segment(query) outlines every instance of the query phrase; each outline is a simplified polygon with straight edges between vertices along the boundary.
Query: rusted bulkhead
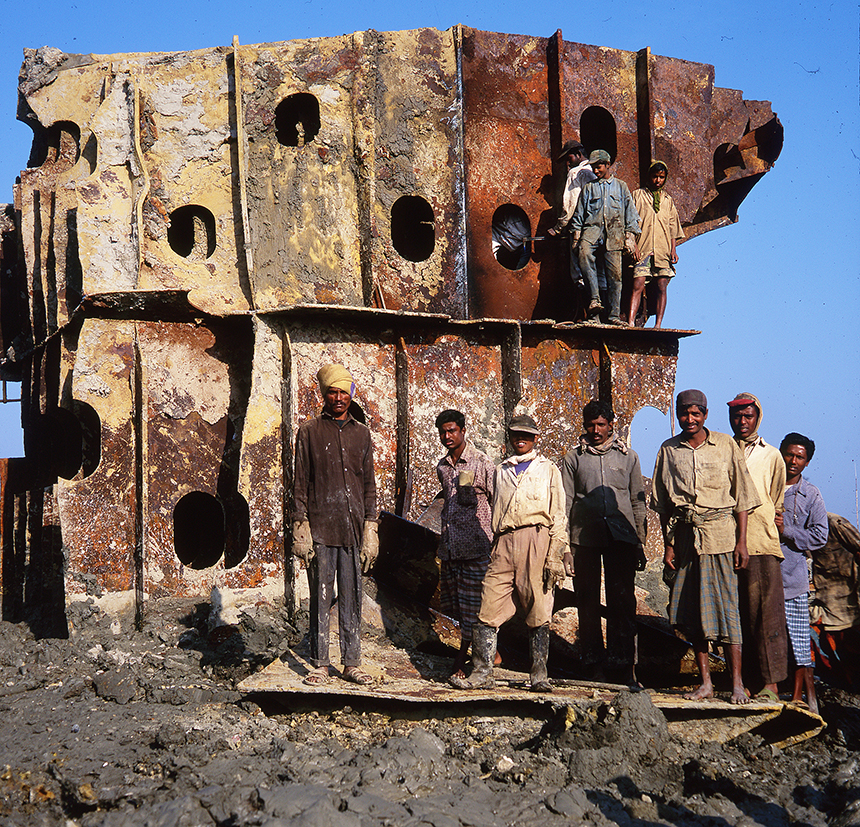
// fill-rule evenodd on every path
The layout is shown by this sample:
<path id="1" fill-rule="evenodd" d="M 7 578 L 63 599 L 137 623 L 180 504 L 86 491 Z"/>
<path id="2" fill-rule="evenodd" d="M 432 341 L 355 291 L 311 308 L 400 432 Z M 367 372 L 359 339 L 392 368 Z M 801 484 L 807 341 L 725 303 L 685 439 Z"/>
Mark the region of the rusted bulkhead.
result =
<path id="1" fill-rule="evenodd" d="M 314 376 L 321 363 L 340 360 L 356 377 L 358 403 L 374 436 L 380 507 L 415 519 L 435 496 L 439 446 L 432 419 L 445 406 L 464 409 L 475 441 L 497 459 L 503 454 L 504 421 L 515 411 L 530 411 L 545 427 L 544 450 L 557 459 L 576 437 L 581 404 L 597 394 L 613 398 L 623 431 L 646 404 L 669 410 L 680 331 L 561 329 L 532 319 L 568 319 L 574 313 L 564 243 L 525 245 L 516 262 L 493 250 L 492 227 L 500 209 L 524 213 L 531 235 L 548 227 L 562 171 L 552 161 L 564 139 L 579 137 L 590 148 L 607 145 L 631 188 L 653 153 L 680 167 L 672 190 L 689 236 L 733 220 L 742 197 L 779 154 L 782 130 L 766 103 L 745 103 L 739 93 L 716 89 L 709 66 L 564 42 L 559 33 L 546 39 L 494 34 L 457 27 L 229 47 L 174 54 L 67 55 L 49 48 L 27 52 L 21 75 L 19 117 L 35 129 L 32 153 L 1 226 L 0 336 L 2 376 L 21 380 L 26 458 L 3 466 L 1 586 L 4 617 L 17 617 L 42 601 L 47 623 L 63 624 L 65 601 L 89 595 L 127 597 L 141 611 L 148 596 L 206 595 L 212 589 L 290 594 L 294 575 L 288 558 L 292 441 L 297 425 L 320 408 Z"/>

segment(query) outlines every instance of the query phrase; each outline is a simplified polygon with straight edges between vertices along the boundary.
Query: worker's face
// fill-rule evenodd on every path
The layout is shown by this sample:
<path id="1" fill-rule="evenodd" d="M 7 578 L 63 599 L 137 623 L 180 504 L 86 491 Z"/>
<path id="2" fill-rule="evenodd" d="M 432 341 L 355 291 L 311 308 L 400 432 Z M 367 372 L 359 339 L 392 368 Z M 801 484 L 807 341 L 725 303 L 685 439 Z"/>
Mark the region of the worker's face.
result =
<path id="1" fill-rule="evenodd" d="M 739 438 L 744 439 L 748 437 L 756 430 L 758 419 L 758 412 L 754 404 L 742 407 L 735 407 L 730 409 L 730 422 L 734 435 Z"/>
<path id="2" fill-rule="evenodd" d="M 688 438 L 696 436 L 703 430 L 707 417 L 707 412 L 703 410 L 696 405 L 689 405 L 682 411 L 678 411 L 678 422 L 683 434 Z"/>
<path id="3" fill-rule="evenodd" d="M 533 450 L 536 440 L 536 435 L 531 433 L 519 431 L 509 431 L 509 440 L 515 455 L 522 456 Z"/>
<path id="4" fill-rule="evenodd" d="M 656 191 L 662 188 L 666 181 L 666 171 L 661 168 L 657 168 L 652 172 L 651 179 L 652 189 Z"/>
<path id="5" fill-rule="evenodd" d="M 584 426 L 589 443 L 594 446 L 602 445 L 607 441 L 613 430 L 613 425 L 603 415 L 596 418 L 585 421 Z"/>
<path id="6" fill-rule="evenodd" d="M 347 415 L 351 401 L 351 395 L 344 390 L 330 386 L 323 395 L 324 403 L 324 410 L 327 414 L 336 419 L 344 419 Z"/>
<path id="7" fill-rule="evenodd" d="M 577 153 L 569 153 L 566 160 L 568 168 L 572 168 L 580 164 L 584 158 L 583 154 Z"/>
<path id="8" fill-rule="evenodd" d="M 464 444 L 466 436 L 466 428 L 460 428 L 455 422 L 446 422 L 438 430 L 440 440 L 442 444 L 450 454 L 454 454 Z"/>
<path id="9" fill-rule="evenodd" d="M 609 165 L 604 162 L 599 162 L 592 165 L 592 169 L 597 179 L 603 179 L 607 177 L 609 170 Z"/>
<path id="10" fill-rule="evenodd" d="M 782 455 L 786 466 L 787 480 L 795 480 L 800 477 L 807 466 L 809 461 L 805 446 L 799 445 L 786 445 L 782 450 Z"/>

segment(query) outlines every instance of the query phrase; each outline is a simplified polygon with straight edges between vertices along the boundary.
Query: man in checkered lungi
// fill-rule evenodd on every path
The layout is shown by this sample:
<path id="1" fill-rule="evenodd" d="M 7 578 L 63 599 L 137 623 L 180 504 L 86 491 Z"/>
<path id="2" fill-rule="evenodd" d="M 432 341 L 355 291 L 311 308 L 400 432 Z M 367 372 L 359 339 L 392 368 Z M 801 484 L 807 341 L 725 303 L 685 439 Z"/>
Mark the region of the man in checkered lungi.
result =
<path id="1" fill-rule="evenodd" d="M 449 409 L 439 413 L 435 423 L 442 444 L 448 452 L 437 464 L 437 473 L 444 497 L 444 503 L 441 517 L 442 527 L 438 552 L 441 562 L 440 582 L 442 611 L 460 622 L 461 644 L 451 674 L 464 679 L 468 648 L 472 641 L 472 631 L 481 603 L 482 586 L 490 558 L 492 536 L 491 519 L 495 466 L 488 456 L 474 447 L 467 439 L 465 417 L 460 411 Z"/>
<path id="2" fill-rule="evenodd" d="M 706 397 L 700 390 L 688 390 L 677 395 L 676 410 L 681 433 L 661 444 L 654 471 L 651 506 L 660 516 L 665 543 L 664 560 L 666 575 L 674 576 L 669 609 L 669 621 L 687 636 L 693 646 L 702 681 L 698 689 L 685 695 L 687 699 L 699 700 L 713 695 L 708 659 L 709 641 L 722 643 L 727 652 L 732 678 L 732 703 L 744 704 L 749 702 L 741 675 L 742 640 L 738 602 L 737 571 L 747 565 L 746 533 L 748 513 L 759 505 L 760 501 L 740 450 L 731 437 L 704 428 L 708 413 Z"/>
<path id="3" fill-rule="evenodd" d="M 784 511 L 776 516 L 776 525 L 779 531 L 782 552 L 784 556 L 781 566 L 788 634 L 796 667 L 792 702 L 802 702 L 804 688 L 810 710 L 817 713 L 818 707 L 814 684 L 814 664 L 812 656 L 809 605 L 809 573 L 806 560 L 816 551 L 824 547 L 828 540 L 829 524 L 825 505 L 818 489 L 801 475 L 814 455 L 815 445 L 811 439 L 798 433 L 789 433 L 778 447 L 786 466 L 786 486 L 784 498 Z"/>

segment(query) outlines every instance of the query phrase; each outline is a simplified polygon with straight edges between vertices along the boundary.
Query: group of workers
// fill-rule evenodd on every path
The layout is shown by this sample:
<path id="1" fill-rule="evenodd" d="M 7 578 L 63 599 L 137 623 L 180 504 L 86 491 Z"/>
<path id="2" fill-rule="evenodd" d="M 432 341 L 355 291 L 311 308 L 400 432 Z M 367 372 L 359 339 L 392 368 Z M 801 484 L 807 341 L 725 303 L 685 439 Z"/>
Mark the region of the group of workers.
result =
<path id="1" fill-rule="evenodd" d="M 558 467 L 535 449 L 541 431 L 532 417 L 521 413 L 510 418 L 506 431 L 511 454 L 497 466 L 467 438 L 466 418 L 459 410 L 443 410 L 434 421 L 445 453 L 436 466 L 443 502 L 439 548 L 442 609 L 460 623 L 461 645 L 448 682 L 463 690 L 492 687 L 498 628 L 520 611 L 530 631 L 531 689 L 551 693 L 547 664 L 555 587 L 568 576 L 574 577 L 582 667 L 589 676 L 636 686 L 635 574 L 645 568 L 646 496 L 638 456 L 614 430 L 615 415 L 609 402 L 595 399 L 583 407 L 583 433 Z M 788 433 L 778 450 L 761 439 L 762 403 L 751 393 L 740 393 L 727 404 L 733 437 L 707 429 L 708 402 L 701 390 L 687 390 L 677 395 L 676 410 L 681 433 L 663 443 L 656 459 L 650 505 L 660 518 L 664 543 L 664 580 L 670 585 L 669 620 L 694 647 L 702 684 L 686 697 L 699 700 L 713 695 L 708 656 L 710 644 L 723 644 L 731 668 L 733 704 L 748 703 L 750 685 L 758 698 L 776 700 L 777 684 L 788 678 L 789 644 L 796 669 L 793 699 L 816 710 L 809 617 L 807 558 L 828 541 L 828 517 L 819 491 L 802 476 L 814 453 L 814 443 L 802 434 Z M 326 365 L 317 374 L 323 402 L 322 415 L 300 425 L 296 442 L 293 553 L 307 567 L 310 590 L 310 671 L 303 682 L 315 686 L 329 681 L 329 615 L 337 582 L 342 678 L 364 686 L 374 680 L 360 665 L 361 578 L 374 564 L 378 551 L 375 477 L 370 431 L 349 413 L 356 385 L 342 365 Z M 606 645 L 601 624 L 601 568 L 606 596 Z"/>
<path id="2" fill-rule="evenodd" d="M 669 171 L 664 161 L 653 161 L 649 168 L 647 185 L 631 193 L 626 184 L 611 173 L 612 158 L 606 150 L 596 149 L 586 157 L 584 146 L 576 141 L 567 141 L 557 160 L 566 162 L 568 169 L 557 222 L 547 231 L 552 237 L 568 231 L 570 242 L 570 274 L 575 284 L 587 290 L 586 322 L 597 323 L 603 317 L 608 324 L 622 326 L 635 325 L 647 283 L 653 281 L 656 294 L 654 311 L 656 328 L 660 328 L 666 308 L 668 282 L 675 274 L 674 267 L 678 260 L 677 245 L 684 237 L 678 212 L 671 197 L 664 190 Z M 623 313 L 621 306 L 622 284 L 622 255 L 625 250 L 633 257 L 633 276 L 629 301 Z"/>

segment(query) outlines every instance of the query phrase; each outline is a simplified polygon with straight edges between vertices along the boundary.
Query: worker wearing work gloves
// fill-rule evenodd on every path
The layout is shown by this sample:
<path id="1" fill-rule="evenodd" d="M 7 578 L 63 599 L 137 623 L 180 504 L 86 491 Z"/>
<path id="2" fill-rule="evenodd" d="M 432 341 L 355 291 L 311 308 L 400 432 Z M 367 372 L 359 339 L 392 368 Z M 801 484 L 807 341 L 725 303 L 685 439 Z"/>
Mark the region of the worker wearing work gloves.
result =
<path id="1" fill-rule="evenodd" d="M 569 549 L 564 491 L 560 472 L 554 464 L 536 452 L 535 444 L 539 431 L 534 420 L 525 414 L 512 417 L 508 427 L 508 438 L 514 453 L 498 466 L 495 474 L 492 525 L 494 539 L 490 563 L 484 580 L 478 621 L 473 627 L 472 657 L 473 669 L 469 678 L 451 677 L 448 682 L 460 690 L 494 687 L 493 668 L 498 628 L 515 614 L 518 606 L 522 608 L 529 629 L 532 661 L 530 680 L 532 691 L 551 692 L 552 688 L 547 676 L 549 637 L 555 586 L 564 579 L 563 556 Z"/>
<path id="2" fill-rule="evenodd" d="M 353 418 L 349 411 L 355 388 L 351 375 L 342 365 L 330 364 L 320 369 L 317 376 L 323 401 L 322 415 L 300 425 L 296 441 L 293 538 L 292 553 L 307 567 L 310 596 L 310 660 L 314 668 L 303 680 L 306 685 L 320 685 L 329 681 L 329 616 L 337 577 L 339 633 L 344 679 L 364 686 L 374 679 L 360 667 L 361 656 L 360 633 L 362 597 L 362 573 L 367 574 L 375 562 L 378 552 L 376 490 L 371 435 L 367 427 Z"/>

